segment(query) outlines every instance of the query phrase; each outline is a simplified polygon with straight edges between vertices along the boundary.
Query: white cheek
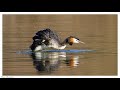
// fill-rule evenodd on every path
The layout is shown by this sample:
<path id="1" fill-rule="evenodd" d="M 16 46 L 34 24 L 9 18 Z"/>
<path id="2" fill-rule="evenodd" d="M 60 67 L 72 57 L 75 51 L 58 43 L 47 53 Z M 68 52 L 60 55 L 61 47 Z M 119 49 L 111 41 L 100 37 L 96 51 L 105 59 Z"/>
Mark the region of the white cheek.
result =
<path id="1" fill-rule="evenodd" d="M 75 39 L 74 38 L 74 43 L 79 43 L 79 41 Z"/>

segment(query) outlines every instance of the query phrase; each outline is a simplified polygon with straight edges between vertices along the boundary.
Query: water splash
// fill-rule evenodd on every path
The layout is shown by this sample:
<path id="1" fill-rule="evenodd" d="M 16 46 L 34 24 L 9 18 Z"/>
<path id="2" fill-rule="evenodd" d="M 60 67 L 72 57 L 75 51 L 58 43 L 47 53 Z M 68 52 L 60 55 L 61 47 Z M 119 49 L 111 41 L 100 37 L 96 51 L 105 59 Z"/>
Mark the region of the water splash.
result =
<path id="1" fill-rule="evenodd" d="M 18 51 L 15 53 L 20 54 L 25 54 L 29 55 L 33 53 L 32 50 L 21 50 L 23 51 Z"/>
<path id="2" fill-rule="evenodd" d="M 94 52 L 96 50 L 83 49 L 77 50 L 79 49 L 74 49 L 70 50 L 43 50 L 38 52 L 60 52 L 73 53 L 81 53 Z M 29 54 L 35 53 L 30 50 L 24 50 L 22 51 L 15 52 L 18 54 L 26 54 L 31 55 Z"/>
<path id="3" fill-rule="evenodd" d="M 92 52 L 96 50 L 93 50 L 83 49 L 77 50 L 79 49 L 74 49 L 72 50 L 44 50 L 41 52 L 60 52 L 73 53 L 79 53 L 88 52 Z"/>

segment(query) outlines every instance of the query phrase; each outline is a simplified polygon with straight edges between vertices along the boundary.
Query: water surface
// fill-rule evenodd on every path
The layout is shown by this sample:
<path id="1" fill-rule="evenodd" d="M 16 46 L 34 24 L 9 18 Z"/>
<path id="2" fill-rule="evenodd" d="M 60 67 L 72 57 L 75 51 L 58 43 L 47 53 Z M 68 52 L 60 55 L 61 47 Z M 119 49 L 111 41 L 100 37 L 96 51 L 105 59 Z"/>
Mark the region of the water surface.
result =
<path id="1" fill-rule="evenodd" d="M 61 76 L 65 75 L 72 76 L 70 75 L 81 76 L 90 76 L 97 75 L 101 76 L 105 75 L 109 76 L 113 75 L 117 75 L 117 15 L 3 15 L 3 75 L 16 75 L 39 76 L 48 75 Z M 29 47 L 32 43 L 32 38 L 38 30 L 44 29 L 45 28 L 49 28 L 53 30 L 58 34 L 62 41 L 67 37 L 71 35 L 74 36 L 78 37 L 81 41 L 85 42 L 87 44 L 74 44 L 70 47 L 69 44 L 65 50 L 83 50 L 83 52 L 70 53 L 68 52 L 43 52 L 31 53 Z M 84 51 L 85 50 L 94 50 L 94 52 Z"/>

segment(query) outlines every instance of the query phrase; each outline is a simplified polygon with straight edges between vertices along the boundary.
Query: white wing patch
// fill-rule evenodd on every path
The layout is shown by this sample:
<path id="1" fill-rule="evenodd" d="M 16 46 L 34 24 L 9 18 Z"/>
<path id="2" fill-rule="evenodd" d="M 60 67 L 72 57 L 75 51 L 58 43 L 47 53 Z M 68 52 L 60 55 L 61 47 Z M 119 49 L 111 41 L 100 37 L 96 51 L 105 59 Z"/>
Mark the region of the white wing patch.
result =
<path id="1" fill-rule="evenodd" d="M 42 42 L 45 42 L 45 40 L 42 40 Z"/>

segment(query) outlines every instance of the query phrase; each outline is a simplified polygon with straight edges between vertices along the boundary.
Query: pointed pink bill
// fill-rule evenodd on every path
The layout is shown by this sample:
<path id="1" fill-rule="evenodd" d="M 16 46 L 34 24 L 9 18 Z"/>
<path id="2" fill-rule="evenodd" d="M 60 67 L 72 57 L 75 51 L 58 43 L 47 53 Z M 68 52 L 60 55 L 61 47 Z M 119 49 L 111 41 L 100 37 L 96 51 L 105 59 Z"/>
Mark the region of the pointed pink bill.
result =
<path id="1" fill-rule="evenodd" d="M 84 42 L 80 41 L 79 40 L 80 43 L 85 44 Z"/>

